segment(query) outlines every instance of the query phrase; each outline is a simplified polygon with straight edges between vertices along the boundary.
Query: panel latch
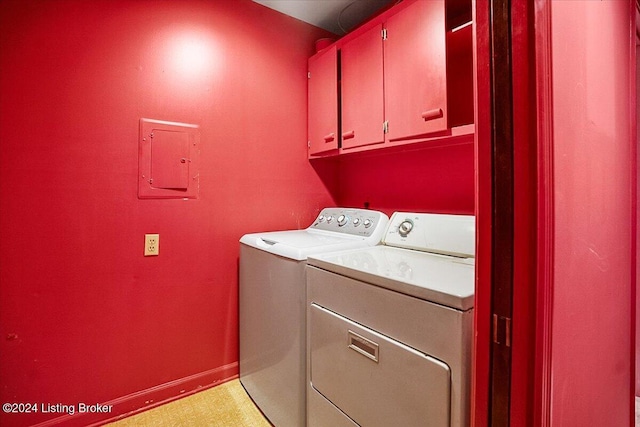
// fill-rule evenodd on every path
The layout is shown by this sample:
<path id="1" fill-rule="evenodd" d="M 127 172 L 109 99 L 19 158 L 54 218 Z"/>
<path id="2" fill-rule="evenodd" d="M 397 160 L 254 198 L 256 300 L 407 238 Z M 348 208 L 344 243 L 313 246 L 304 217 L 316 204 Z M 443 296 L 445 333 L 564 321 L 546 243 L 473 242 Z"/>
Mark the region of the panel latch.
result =
<path id="1" fill-rule="evenodd" d="M 497 314 L 493 314 L 493 342 L 498 345 L 503 344 L 507 347 L 511 347 L 511 318 L 507 317 L 500 316 Z"/>

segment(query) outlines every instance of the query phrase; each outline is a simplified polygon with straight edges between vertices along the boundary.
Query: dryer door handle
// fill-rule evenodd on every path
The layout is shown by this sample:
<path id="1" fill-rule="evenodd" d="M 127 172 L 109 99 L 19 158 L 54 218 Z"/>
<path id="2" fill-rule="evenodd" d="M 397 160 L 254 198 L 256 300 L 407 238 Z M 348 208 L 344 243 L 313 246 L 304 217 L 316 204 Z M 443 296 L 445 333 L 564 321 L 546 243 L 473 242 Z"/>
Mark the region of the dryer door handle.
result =
<path id="1" fill-rule="evenodd" d="M 379 344 L 378 344 L 348 329 L 348 348 L 349 348 L 370 359 L 378 363 L 379 348 Z"/>

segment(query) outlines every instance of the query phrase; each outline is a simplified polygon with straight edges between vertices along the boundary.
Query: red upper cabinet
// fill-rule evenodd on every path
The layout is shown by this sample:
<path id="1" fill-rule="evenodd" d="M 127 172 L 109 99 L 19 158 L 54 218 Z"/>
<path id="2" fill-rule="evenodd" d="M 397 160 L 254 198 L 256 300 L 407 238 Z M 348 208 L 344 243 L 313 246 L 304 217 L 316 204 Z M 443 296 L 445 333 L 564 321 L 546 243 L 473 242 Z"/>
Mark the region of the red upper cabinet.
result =
<path id="1" fill-rule="evenodd" d="M 414 138 L 447 129 L 447 82 L 446 51 L 445 0 L 415 1 L 400 12 L 388 18 L 385 24 L 387 36 L 384 46 L 384 62 L 385 114 L 388 121 L 388 130 L 387 139 L 390 141 Z"/>
<path id="2" fill-rule="evenodd" d="M 308 64 L 309 75 L 308 84 L 308 143 L 310 156 L 337 149 L 339 140 L 338 117 L 338 72 L 337 47 L 334 45 L 310 58 Z"/>
<path id="3" fill-rule="evenodd" d="M 344 44 L 341 49 L 342 128 L 342 148 L 347 149 L 367 145 L 384 143 L 384 138 L 383 124 L 384 118 L 383 81 L 383 52 L 382 25 L 380 24 Z"/>
<path id="4" fill-rule="evenodd" d="M 441 144 L 472 142 L 474 133 L 473 66 L 471 0 L 405 0 L 339 40 L 329 49 L 313 56 L 308 63 L 311 74 L 309 85 L 309 157 L 319 157 L 417 143 Z"/>

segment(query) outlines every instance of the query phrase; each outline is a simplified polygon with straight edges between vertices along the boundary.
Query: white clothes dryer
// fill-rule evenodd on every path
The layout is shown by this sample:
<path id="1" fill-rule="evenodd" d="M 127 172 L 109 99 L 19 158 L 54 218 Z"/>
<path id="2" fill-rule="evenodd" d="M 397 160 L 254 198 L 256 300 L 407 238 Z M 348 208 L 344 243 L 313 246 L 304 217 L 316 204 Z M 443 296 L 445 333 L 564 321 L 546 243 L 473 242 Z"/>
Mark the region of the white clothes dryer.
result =
<path id="1" fill-rule="evenodd" d="M 389 219 L 384 213 L 370 210 L 342 208 L 324 208 L 308 229 L 247 234 L 240 238 L 239 301 L 240 381 L 252 399 L 273 425 L 280 427 L 303 427 L 306 420 L 306 283 L 305 271 L 307 255 L 372 246 L 380 242 Z"/>
<path id="2" fill-rule="evenodd" d="M 307 269 L 308 379 L 308 426 L 354 426 L 371 427 L 397 425 L 403 426 L 466 427 L 470 422 L 470 391 L 475 271 L 475 220 L 473 216 L 395 212 L 392 217 L 380 246 L 309 256 Z"/>

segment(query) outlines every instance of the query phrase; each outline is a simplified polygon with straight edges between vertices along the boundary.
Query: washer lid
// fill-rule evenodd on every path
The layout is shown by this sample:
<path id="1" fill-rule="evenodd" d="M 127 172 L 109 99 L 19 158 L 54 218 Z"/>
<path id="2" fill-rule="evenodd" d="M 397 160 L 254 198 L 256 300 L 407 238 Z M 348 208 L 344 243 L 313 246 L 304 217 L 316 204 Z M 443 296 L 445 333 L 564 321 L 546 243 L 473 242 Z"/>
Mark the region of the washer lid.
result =
<path id="1" fill-rule="evenodd" d="M 289 231 L 282 231 L 247 234 L 240 239 L 240 243 L 278 255 L 295 260 L 306 260 L 310 254 L 364 247 L 368 245 L 364 238 L 352 235 L 318 231 L 302 230 L 291 230 Z"/>
<path id="2" fill-rule="evenodd" d="M 308 264 L 358 280 L 453 308 L 466 311 L 474 307 L 475 266 L 473 258 L 460 258 L 386 246 L 371 247 L 310 256 L 308 260 Z"/>
<path id="3" fill-rule="evenodd" d="M 281 256 L 296 260 L 306 260 L 309 254 L 372 246 L 379 243 L 386 229 L 389 220 L 386 214 L 377 211 L 353 208 L 324 208 L 313 223 L 306 230 L 291 230 L 246 234 L 240 239 L 241 243 Z"/>

